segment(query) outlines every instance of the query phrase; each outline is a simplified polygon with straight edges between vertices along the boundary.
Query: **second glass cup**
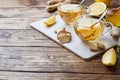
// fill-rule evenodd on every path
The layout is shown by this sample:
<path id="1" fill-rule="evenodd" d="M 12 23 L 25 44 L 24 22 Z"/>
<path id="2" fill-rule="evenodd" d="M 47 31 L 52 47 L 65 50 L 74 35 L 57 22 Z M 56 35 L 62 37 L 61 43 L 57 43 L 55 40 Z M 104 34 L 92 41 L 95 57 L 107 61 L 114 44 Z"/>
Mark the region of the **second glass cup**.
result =
<path id="1" fill-rule="evenodd" d="M 102 34 L 106 34 L 104 33 L 108 32 L 108 30 L 111 30 L 112 24 L 108 22 L 107 23 L 105 19 L 102 19 L 100 22 L 93 26 L 90 25 L 93 25 L 98 19 L 97 18 L 87 17 L 85 18 L 83 18 L 79 20 L 79 21 L 74 24 L 74 30 L 77 35 L 83 42 L 90 43 L 97 43 L 100 38 L 102 35 Z M 109 29 L 106 31 L 104 31 L 105 26 L 106 27 L 110 27 L 110 29 Z"/>
<path id="2" fill-rule="evenodd" d="M 61 4 L 58 8 L 58 13 L 64 22 L 68 25 L 71 25 L 75 22 L 73 21 L 78 21 L 81 17 L 84 11 L 84 10 L 83 6 L 78 7 L 80 6 L 77 4 Z"/>

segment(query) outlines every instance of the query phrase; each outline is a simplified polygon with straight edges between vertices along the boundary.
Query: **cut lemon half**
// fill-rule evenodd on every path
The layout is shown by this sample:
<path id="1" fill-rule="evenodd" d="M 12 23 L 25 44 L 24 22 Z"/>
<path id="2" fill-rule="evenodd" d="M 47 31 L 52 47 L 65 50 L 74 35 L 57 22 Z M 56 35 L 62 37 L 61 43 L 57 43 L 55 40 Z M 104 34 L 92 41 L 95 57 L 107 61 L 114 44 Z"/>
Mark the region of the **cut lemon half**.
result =
<path id="1" fill-rule="evenodd" d="M 107 7 L 105 3 L 101 2 L 96 2 L 92 4 L 88 7 L 88 9 L 89 15 L 98 16 L 99 16 L 105 11 Z"/>
<path id="2" fill-rule="evenodd" d="M 56 19 L 55 15 L 52 16 L 45 21 L 44 22 L 45 25 L 48 26 L 52 26 L 54 23 L 55 25 Z"/>
<path id="3" fill-rule="evenodd" d="M 116 53 L 114 49 L 115 48 L 112 48 L 110 49 L 106 52 L 105 53 L 102 58 L 102 63 L 107 66 L 114 66 L 116 63 Z"/>

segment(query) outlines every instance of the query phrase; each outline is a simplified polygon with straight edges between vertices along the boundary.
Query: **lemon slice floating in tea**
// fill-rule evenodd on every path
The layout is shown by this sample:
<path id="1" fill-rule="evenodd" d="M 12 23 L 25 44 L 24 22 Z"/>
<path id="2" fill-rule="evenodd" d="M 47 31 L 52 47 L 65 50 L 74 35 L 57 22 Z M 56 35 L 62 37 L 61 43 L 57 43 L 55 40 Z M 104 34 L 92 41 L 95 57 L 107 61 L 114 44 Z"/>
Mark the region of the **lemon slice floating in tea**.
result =
<path id="1" fill-rule="evenodd" d="M 107 66 L 114 66 L 116 63 L 116 53 L 114 49 L 115 48 L 112 48 L 110 49 L 106 52 L 105 53 L 102 58 L 102 63 Z"/>
<path id="2" fill-rule="evenodd" d="M 44 22 L 45 25 L 48 26 L 52 26 L 54 23 L 55 25 L 56 19 L 55 15 L 52 16 L 45 21 Z"/>
<path id="3" fill-rule="evenodd" d="M 89 15 L 98 16 L 99 16 L 105 11 L 107 7 L 105 3 L 101 2 L 96 2 L 92 4 L 88 7 L 88 9 Z"/>

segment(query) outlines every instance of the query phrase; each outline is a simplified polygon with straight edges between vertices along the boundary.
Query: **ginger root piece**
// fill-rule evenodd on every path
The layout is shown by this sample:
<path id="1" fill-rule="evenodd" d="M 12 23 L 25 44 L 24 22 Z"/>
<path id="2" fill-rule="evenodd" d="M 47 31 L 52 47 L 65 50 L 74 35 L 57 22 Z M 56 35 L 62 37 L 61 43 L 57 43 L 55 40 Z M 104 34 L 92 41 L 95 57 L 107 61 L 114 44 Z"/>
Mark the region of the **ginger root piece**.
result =
<path id="1" fill-rule="evenodd" d="M 100 50 L 104 50 L 105 49 L 105 45 L 102 43 L 98 42 L 97 45 L 97 46 Z"/>
<path id="2" fill-rule="evenodd" d="M 120 28 L 114 27 L 113 28 L 110 32 L 110 34 L 115 41 L 118 41 L 120 37 Z"/>
<path id="3" fill-rule="evenodd" d="M 118 43 L 117 46 L 117 52 L 120 53 L 120 43 Z"/>
<path id="4" fill-rule="evenodd" d="M 56 4 L 47 6 L 46 9 L 47 11 L 51 13 L 52 12 L 56 11 L 58 6 L 62 3 L 58 3 Z"/>
<path id="5" fill-rule="evenodd" d="M 62 44 L 71 42 L 72 38 L 71 33 L 66 31 L 65 28 L 61 28 L 63 29 L 59 29 L 55 32 L 57 33 L 57 38 Z"/>
<path id="6" fill-rule="evenodd" d="M 74 4 L 78 4 L 83 0 L 65 0 L 64 2 L 67 3 Z"/>
<path id="7" fill-rule="evenodd" d="M 94 45 L 90 47 L 90 51 L 95 52 L 97 52 L 101 50 L 95 45 Z"/>
<path id="8" fill-rule="evenodd" d="M 120 0 L 111 0 L 111 3 L 110 8 L 115 8 L 120 7 Z"/>
<path id="9" fill-rule="evenodd" d="M 102 43 L 98 42 L 96 43 L 91 45 L 90 47 L 90 51 L 95 52 L 97 52 L 105 49 L 105 45 Z"/>
<path id="10" fill-rule="evenodd" d="M 51 1 L 47 1 L 48 6 L 49 5 L 53 5 L 58 3 L 61 2 L 66 1 L 64 0 L 49 0 Z"/>

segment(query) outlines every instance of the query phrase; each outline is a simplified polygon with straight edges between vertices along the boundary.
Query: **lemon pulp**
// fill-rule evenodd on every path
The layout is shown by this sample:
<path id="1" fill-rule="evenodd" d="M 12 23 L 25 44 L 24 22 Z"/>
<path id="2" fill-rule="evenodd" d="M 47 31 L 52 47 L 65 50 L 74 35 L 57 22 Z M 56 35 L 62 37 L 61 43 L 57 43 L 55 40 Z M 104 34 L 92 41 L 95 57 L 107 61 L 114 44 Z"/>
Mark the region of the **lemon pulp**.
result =
<path id="1" fill-rule="evenodd" d="M 45 21 L 44 22 L 45 25 L 48 26 L 52 26 L 54 23 L 55 25 L 56 19 L 55 15 L 52 16 Z"/>
<path id="2" fill-rule="evenodd" d="M 106 10 L 106 4 L 102 2 L 96 2 L 92 4 L 88 7 L 88 8 L 89 15 L 99 16 L 100 15 Z"/>
<path id="3" fill-rule="evenodd" d="M 116 63 L 116 53 L 114 49 L 115 48 L 112 48 L 110 49 L 106 52 L 105 53 L 102 58 L 102 63 L 107 66 L 114 66 Z"/>

